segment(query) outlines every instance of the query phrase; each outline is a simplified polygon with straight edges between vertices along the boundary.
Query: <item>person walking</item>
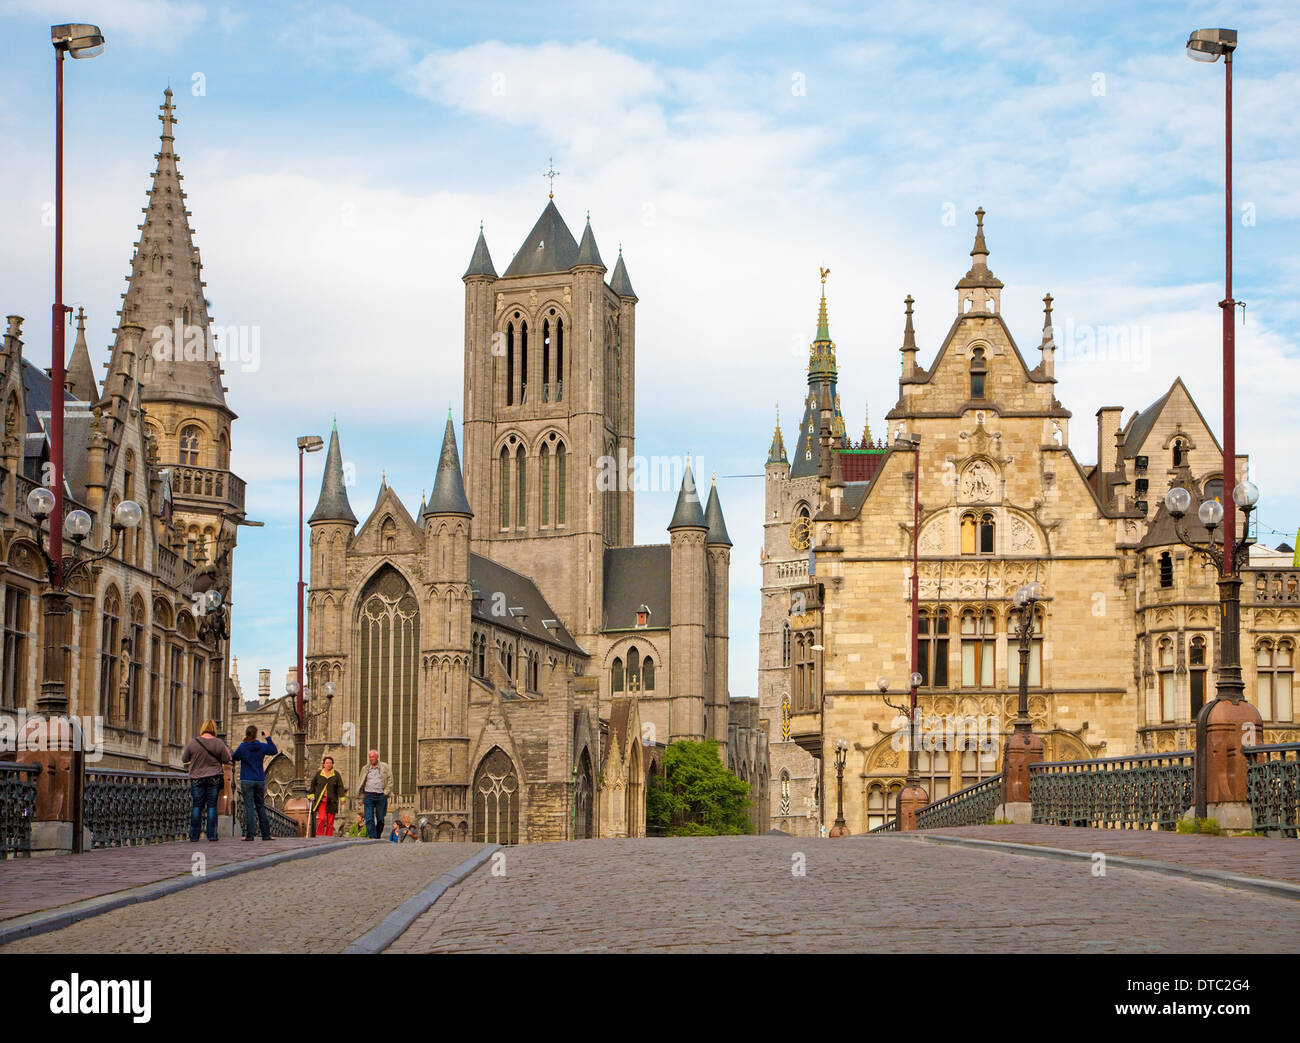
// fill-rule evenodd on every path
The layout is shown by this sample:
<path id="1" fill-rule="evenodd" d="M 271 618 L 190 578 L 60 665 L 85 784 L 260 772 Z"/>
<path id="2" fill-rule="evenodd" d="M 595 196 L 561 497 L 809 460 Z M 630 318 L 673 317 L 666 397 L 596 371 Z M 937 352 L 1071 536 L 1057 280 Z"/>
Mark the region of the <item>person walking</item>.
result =
<path id="1" fill-rule="evenodd" d="M 381 839 L 386 818 L 388 800 L 393 791 L 393 778 L 390 766 L 385 762 L 380 761 L 377 749 L 371 749 L 368 753 L 368 763 L 363 767 L 360 788 L 362 793 L 368 836 L 373 839 Z"/>
<path id="2" fill-rule="evenodd" d="M 223 765 L 233 762 L 231 752 L 224 742 L 216 736 L 216 723 L 209 718 L 202 723 L 199 735 L 188 743 L 182 753 L 181 762 L 188 765 L 192 802 L 189 838 L 191 843 L 198 842 L 206 813 L 206 825 L 207 839 L 211 842 L 218 840 L 218 819 L 217 804 L 224 782 Z"/>
<path id="3" fill-rule="evenodd" d="M 240 762 L 240 788 L 244 809 L 245 826 L 243 841 L 254 840 L 255 825 L 260 825 L 262 841 L 271 841 L 270 823 L 265 804 L 265 784 L 264 761 L 266 757 L 276 755 L 279 751 L 267 734 L 262 732 L 262 741 L 258 741 L 258 727 L 250 724 L 246 729 L 244 739 L 232 754 L 233 760 Z"/>
<path id="4" fill-rule="evenodd" d="M 334 770 L 334 759 L 327 755 L 322 759 L 322 767 L 313 778 L 308 799 L 312 802 L 312 813 L 316 818 L 316 836 L 334 836 L 334 820 L 347 793 L 341 775 Z"/>

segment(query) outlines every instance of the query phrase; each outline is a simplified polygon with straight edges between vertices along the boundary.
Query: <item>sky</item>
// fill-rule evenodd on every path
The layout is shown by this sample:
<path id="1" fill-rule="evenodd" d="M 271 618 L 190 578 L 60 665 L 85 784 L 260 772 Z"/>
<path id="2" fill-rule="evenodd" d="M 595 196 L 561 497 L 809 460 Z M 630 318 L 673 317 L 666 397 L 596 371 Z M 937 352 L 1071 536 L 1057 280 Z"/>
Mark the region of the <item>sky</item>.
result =
<path id="1" fill-rule="evenodd" d="M 608 267 L 622 245 L 637 304 L 637 452 L 695 459 L 716 480 L 733 542 L 730 683 L 735 697 L 756 692 L 763 467 L 779 405 L 788 441 L 800 413 L 823 266 L 848 432 L 880 434 L 896 398 L 904 296 L 913 295 L 921 364 L 930 364 L 956 311 L 955 283 L 969 267 L 975 208 L 983 206 L 990 267 L 1005 284 L 1002 313 L 1031 364 L 1041 335 L 1043 294 L 1054 295 L 1059 400 L 1074 413 L 1069 442 L 1082 464 L 1094 463 L 1098 407 L 1144 408 L 1181 375 L 1211 425 L 1220 431 L 1224 66 L 1189 62 L 1184 45 L 1191 29 L 1227 24 L 1240 32 L 1234 75 L 1234 296 L 1249 305 L 1237 320 L 1238 451 L 1252 456 L 1262 543 L 1294 542 L 1300 519 L 1300 474 L 1289 454 L 1300 442 L 1300 70 L 1293 59 L 1300 12 L 1292 3 L 1091 3 L 1072 13 L 1057 5 L 924 3 L 411 4 L 207 4 L 185 0 L 79 0 L 73 9 L 30 0 L 0 0 L 0 229 L 0 309 L 27 317 L 26 354 L 47 366 L 54 235 L 42 218 L 53 193 L 53 60 L 48 25 L 74 18 L 100 24 L 109 43 L 103 56 L 67 67 L 65 301 L 85 307 L 92 358 L 106 362 L 160 133 L 156 109 L 168 84 L 176 93 L 176 144 L 215 323 L 248 327 L 259 349 L 227 365 L 234 470 L 248 482 L 248 517 L 236 555 L 232 646 L 246 694 L 269 666 L 276 694 L 294 657 L 298 435 L 339 429 L 354 511 L 364 521 L 385 475 L 413 513 L 433 481 L 447 406 L 461 422 L 464 274 L 481 220 L 497 271 L 503 271 L 545 205 L 553 156 L 555 201 L 577 237 L 587 214 Z M 636 541 L 666 543 L 675 489 L 637 494 Z M 307 457 L 307 512 L 318 494 L 324 454 Z"/>

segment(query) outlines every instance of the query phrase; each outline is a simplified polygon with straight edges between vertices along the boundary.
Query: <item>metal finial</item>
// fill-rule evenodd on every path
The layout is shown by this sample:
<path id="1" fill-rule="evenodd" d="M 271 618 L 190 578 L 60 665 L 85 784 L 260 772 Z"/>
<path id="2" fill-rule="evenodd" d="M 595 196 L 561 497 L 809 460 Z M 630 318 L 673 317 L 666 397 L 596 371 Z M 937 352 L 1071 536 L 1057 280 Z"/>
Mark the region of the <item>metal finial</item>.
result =
<path id="1" fill-rule="evenodd" d="M 548 157 L 548 170 L 543 176 L 549 179 L 550 185 L 549 199 L 553 200 L 553 180 L 555 176 L 559 176 L 559 172 L 553 169 L 553 157 Z"/>

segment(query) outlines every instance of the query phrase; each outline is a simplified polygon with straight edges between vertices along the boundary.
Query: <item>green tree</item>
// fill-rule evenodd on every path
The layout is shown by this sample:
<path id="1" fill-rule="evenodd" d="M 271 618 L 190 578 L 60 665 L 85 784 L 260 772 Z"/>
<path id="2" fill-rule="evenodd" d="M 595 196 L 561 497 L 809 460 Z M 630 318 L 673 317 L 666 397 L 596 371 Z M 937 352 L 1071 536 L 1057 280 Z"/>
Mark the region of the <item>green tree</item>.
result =
<path id="1" fill-rule="evenodd" d="M 750 833 L 752 827 L 747 815 L 752 803 L 748 800 L 749 786 L 725 768 L 719 759 L 719 745 L 716 739 L 703 741 L 677 741 L 668 746 L 664 756 L 663 774 L 656 778 L 647 795 L 647 825 L 650 832 L 668 836 L 733 835 Z"/>

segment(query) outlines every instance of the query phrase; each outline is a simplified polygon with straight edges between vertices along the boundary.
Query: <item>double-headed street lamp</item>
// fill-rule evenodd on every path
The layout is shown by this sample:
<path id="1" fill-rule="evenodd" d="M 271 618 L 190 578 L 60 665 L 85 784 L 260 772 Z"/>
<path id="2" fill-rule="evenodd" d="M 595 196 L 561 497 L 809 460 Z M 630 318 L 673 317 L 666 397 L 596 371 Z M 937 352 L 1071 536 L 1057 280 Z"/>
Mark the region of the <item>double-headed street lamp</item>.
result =
<path id="1" fill-rule="evenodd" d="M 1017 626 L 1019 666 L 1017 716 L 1003 755 L 1002 782 L 1002 814 L 1015 822 L 1018 815 L 1029 815 L 1030 799 L 1030 765 L 1042 761 L 1044 753 L 1044 740 L 1034 733 L 1028 710 L 1028 693 L 1030 656 L 1034 627 L 1034 617 L 1037 603 L 1043 599 L 1043 586 L 1036 580 L 1019 587 L 1013 597 L 1013 608 L 1018 616 Z"/>
<path id="2" fill-rule="evenodd" d="M 307 435 L 298 437 L 297 446 L 299 453 L 299 525 L 298 558 L 299 573 L 297 588 L 297 637 L 296 674 L 298 685 L 296 692 L 289 693 L 298 695 L 295 708 L 299 729 L 305 729 L 305 711 L 302 685 L 304 676 L 304 594 L 306 585 L 303 572 L 304 508 L 304 458 L 306 453 L 318 452 L 324 448 L 324 442 L 321 436 Z M 299 782 L 302 775 L 299 770 Z"/>
<path id="3" fill-rule="evenodd" d="M 834 755 L 836 768 L 837 786 L 837 815 L 833 827 L 829 833 L 829 837 L 841 837 L 849 834 L 843 810 L 843 778 L 849 744 L 843 739 L 837 739 L 834 744 Z"/>

